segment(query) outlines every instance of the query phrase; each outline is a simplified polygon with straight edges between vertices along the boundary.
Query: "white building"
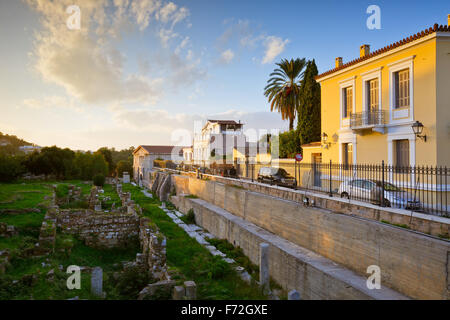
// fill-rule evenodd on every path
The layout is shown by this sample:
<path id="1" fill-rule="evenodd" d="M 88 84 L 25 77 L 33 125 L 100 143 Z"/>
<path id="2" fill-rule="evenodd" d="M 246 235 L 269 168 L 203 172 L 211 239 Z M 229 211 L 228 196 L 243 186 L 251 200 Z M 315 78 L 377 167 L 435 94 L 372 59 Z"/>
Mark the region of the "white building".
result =
<path id="1" fill-rule="evenodd" d="M 205 166 L 209 166 L 212 162 L 221 163 L 225 160 L 229 163 L 233 163 L 233 149 L 245 149 L 246 143 L 246 137 L 243 132 L 243 124 L 232 120 L 207 120 L 200 133 L 194 133 L 193 152 L 194 165 Z"/>
<path id="2" fill-rule="evenodd" d="M 36 151 L 40 152 L 42 148 L 42 147 L 34 145 L 29 145 L 31 146 L 20 146 L 19 149 L 20 150 L 26 153 L 27 154 L 31 153 L 35 151 Z"/>
<path id="3" fill-rule="evenodd" d="M 153 168 L 154 160 L 160 159 L 165 160 L 171 160 L 175 163 L 183 162 L 183 147 L 170 146 L 144 145 L 140 145 L 133 153 L 133 168 L 134 178 L 136 181 L 149 180 L 148 174 Z"/>

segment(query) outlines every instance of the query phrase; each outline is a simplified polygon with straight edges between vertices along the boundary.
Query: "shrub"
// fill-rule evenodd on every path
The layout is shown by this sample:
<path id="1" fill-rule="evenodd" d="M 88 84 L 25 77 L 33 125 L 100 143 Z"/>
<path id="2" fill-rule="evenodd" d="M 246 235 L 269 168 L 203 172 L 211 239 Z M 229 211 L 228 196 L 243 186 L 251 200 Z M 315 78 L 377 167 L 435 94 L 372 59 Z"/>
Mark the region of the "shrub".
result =
<path id="1" fill-rule="evenodd" d="M 144 270 L 138 266 L 127 266 L 124 270 L 118 277 L 116 287 L 120 295 L 130 297 L 137 297 L 139 293 L 146 285 L 155 281 L 149 277 L 149 273 Z"/>
<path id="2" fill-rule="evenodd" d="M 103 186 L 105 182 L 105 176 L 101 174 L 98 174 L 93 177 L 93 182 L 95 186 L 98 186 L 103 187 Z"/>
<path id="3" fill-rule="evenodd" d="M 188 224 L 194 224 L 196 223 L 195 218 L 195 214 L 193 210 L 194 209 L 190 209 L 187 214 L 183 217 L 183 221 Z"/>
<path id="4" fill-rule="evenodd" d="M 154 166 L 157 167 L 161 168 L 176 169 L 177 165 L 173 162 L 170 160 L 161 160 L 155 159 L 154 162 Z"/>

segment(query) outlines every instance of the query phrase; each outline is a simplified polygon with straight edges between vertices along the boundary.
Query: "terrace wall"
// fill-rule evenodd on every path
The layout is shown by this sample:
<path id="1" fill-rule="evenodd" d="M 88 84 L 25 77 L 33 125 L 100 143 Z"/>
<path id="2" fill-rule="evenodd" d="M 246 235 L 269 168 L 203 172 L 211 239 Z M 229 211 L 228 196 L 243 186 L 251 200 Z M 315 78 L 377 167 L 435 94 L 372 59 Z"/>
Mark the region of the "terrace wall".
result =
<path id="1" fill-rule="evenodd" d="M 420 299 L 450 299 L 449 266 L 450 242 L 401 228 L 363 218 L 365 208 L 360 211 L 358 216 L 352 216 L 318 208 L 305 207 L 299 198 L 305 195 L 289 191 L 237 181 L 241 186 L 223 184 L 212 180 L 207 181 L 186 176 L 171 175 L 178 194 L 192 194 L 280 237 L 338 263 L 362 275 L 366 275 L 368 265 L 378 265 L 381 269 L 381 283 L 407 296 Z M 259 188 L 269 194 L 259 193 L 244 189 L 246 185 L 250 188 Z M 178 200 L 177 204 L 183 207 L 183 202 Z M 292 197 L 288 200 L 282 199 L 282 197 Z M 185 212 L 189 208 L 179 208 Z"/>

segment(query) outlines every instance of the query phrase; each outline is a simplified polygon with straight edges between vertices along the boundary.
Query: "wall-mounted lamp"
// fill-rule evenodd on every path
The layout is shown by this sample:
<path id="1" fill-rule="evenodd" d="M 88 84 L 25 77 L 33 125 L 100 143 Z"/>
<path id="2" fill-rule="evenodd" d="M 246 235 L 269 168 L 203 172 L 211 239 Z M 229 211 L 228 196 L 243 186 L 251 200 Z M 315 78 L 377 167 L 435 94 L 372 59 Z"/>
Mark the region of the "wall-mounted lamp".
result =
<path id="1" fill-rule="evenodd" d="M 422 135 L 423 130 L 424 126 L 421 122 L 417 121 L 412 125 L 412 127 L 413 131 L 416 137 L 423 139 L 425 143 L 427 140 L 427 139 L 426 135 Z"/>
<path id="2" fill-rule="evenodd" d="M 329 147 L 330 143 L 326 141 L 328 141 L 328 136 L 324 131 L 322 134 L 322 148 L 327 149 Z"/>

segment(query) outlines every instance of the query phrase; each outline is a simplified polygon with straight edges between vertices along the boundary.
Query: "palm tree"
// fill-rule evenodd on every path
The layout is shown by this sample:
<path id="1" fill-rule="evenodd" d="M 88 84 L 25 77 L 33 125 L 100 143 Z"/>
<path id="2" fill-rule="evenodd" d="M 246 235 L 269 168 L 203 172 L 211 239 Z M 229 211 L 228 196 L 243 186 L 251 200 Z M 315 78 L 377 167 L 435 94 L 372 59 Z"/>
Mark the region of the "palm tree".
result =
<path id="1" fill-rule="evenodd" d="M 277 110 L 281 115 L 283 120 L 289 120 L 289 130 L 293 130 L 293 126 L 300 103 L 300 82 L 303 76 L 303 70 L 306 64 L 305 58 L 302 59 L 298 58 L 289 60 L 283 58 L 280 63 L 275 63 L 278 67 L 272 72 L 265 88 L 265 95 L 268 99 L 268 102 L 271 103 L 271 111 Z"/>

